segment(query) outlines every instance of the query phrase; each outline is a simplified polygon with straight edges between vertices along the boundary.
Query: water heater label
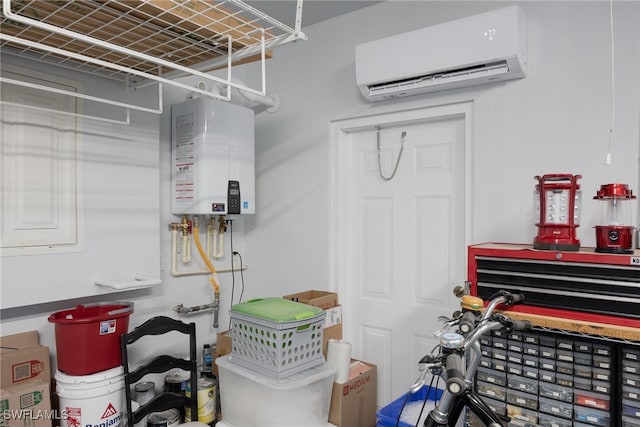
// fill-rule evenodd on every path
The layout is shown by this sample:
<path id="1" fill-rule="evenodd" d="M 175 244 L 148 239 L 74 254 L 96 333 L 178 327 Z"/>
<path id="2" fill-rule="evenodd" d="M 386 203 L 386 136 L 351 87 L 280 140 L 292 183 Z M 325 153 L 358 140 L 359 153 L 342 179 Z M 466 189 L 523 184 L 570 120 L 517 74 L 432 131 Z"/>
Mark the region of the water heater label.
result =
<path id="1" fill-rule="evenodd" d="M 175 195 L 176 203 L 190 203 L 194 200 L 195 186 L 194 171 L 195 151 L 195 122 L 193 112 L 177 116 L 175 121 L 176 139 L 174 143 L 175 161 L 174 166 L 175 188 Z"/>

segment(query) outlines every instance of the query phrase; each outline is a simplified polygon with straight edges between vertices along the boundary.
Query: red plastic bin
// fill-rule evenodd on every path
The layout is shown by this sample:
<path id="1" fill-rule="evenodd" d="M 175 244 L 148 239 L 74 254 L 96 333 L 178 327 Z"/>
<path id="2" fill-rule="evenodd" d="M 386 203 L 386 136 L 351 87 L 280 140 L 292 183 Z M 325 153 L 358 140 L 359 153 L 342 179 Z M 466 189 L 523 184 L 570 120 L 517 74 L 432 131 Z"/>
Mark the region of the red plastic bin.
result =
<path id="1" fill-rule="evenodd" d="M 117 367 L 122 364 L 120 344 L 120 335 L 128 332 L 129 317 L 133 310 L 133 303 L 125 302 L 116 302 L 107 304 L 99 303 L 94 304 L 78 305 L 73 309 L 57 312 L 49 316 L 48 321 L 55 324 L 55 333 L 58 370 L 66 374 L 76 376 L 87 375 Z"/>

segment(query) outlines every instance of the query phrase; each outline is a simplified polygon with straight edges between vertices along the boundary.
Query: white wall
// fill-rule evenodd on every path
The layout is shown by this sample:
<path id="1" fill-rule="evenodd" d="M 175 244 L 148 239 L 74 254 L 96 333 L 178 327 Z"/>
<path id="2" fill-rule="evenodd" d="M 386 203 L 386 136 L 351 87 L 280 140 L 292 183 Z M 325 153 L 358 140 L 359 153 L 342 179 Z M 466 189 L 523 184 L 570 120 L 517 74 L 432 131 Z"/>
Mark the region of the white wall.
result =
<path id="1" fill-rule="evenodd" d="M 529 23 L 529 69 L 527 78 L 502 84 L 406 98 L 398 101 L 367 103 L 355 86 L 354 47 L 360 43 L 512 4 L 508 2 L 471 2 L 389 1 L 305 29 L 310 40 L 279 48 L 267 65 L 268 88 L 282 97 L 282 108 L 274 115 L 260 114 L 257 121 L 257 214 L 246 223 L 247 248 L 252 265 L 250 295 L 256 296 L 268 292 L 279 294 L 302 289 L 336 289 L 328 276 L 329 194 L 329 125 L 332 120 L 467 100 L 473 100 L 475 123 L 472 169 L 472 244 L 489 241 L 531 243 L 536 232 L 533 216 L 534 176 L 549 173 L 583 174 L 583 218 L 578 234 L 583 246 L 596 246 L 593 228 L 597 220 L 597 203 L 591 199 L 601 184 L 616 182 L 628 183 L 636 194 L 640 191 L 638 168 L 640 126 L 640 2 L 614 2 L 616 69 L 616 117 L 612 165 L 605 166 L 610 118 L 609 2 L 521 2 Z M 410 55 L 423 54 L 398 45 Z"/>
<path id="2" fill-rule="evenodd" d="M 134 312 L 130 319 L 130 329 L 155 315 L 162 315 L 178 318 L 173 309 L 174 305 L 197 306 L 213 302 L 213 296 L 207 275 L 176 278 L 171 275 L 171 236 L 168 223 L 180 221 L 180 217 L 171 215 L 171 147 L 170 142 L 171 104 L 185 100 L 190 94 L 178 89 L 164 87 L 164 113 L 160 116 L 149 113 L 132 112 L 131 124 L 127 126 L 114 125 L 84 120 L 81 136 L 86 152 L 94 152 L 97 146 L 104 147 L 110 133 L 115 139 L 124 132 L 134 144 L 151 140 L 153 145 L 159 145 L 159 149 L 149 163 L 160 167 L 158 171 L 160 186 L 148 189 L 149 194 L 160 192 L 160 203 L 157 209 L 160 219 L 152 224 L 140 224 L 140 231 L 151 227 L 160 237 L 160 270 L 153 276 L 162 278 L 162 284 L 154 288 L 127 292 L 118 292 L 92 297 L 0 310 L 0 335 L 6 335 L 29 330 L 38 330 L 42 344 L 50 347 L 54 372 L 56 360 L 54 325 L 47 321 L 48 316 L 55 312 L 94 302 L 129 301 L 134 302 Z M 60 76 L 82 82 L 88 93 L 110 99 L 122 100 L 124 84 L 118 82 L 5 55 L 3 62 Z M 213 316 L 210 310 L 198 314 L 180 317 L 185 321 L 195 321 L 199 349 L 205 343 L 215 343 L 216 331 L 212 326 Z M 220 331 L 228 329 L 232 279 L 230 274 L 220 273 L 222 307 L 220 311 Z M 123 112 L 85 101 L 85 114 L 117 118 L 124 118 Z M 157 106 L 157 90 L 147 88 L 134 93 L 132 103 L 149 107 Z M 20 275 L 15 276 L 0 268 L 0 280 L 2 295 L 6 292 L 19 292 Z M 179 354 L 189 352 L 187 347 L 170 342 L 154 345 L 149 353 L 139 355 L 144 358 L 163 350 Z M 92 164 L 88 155 L 84 176 L 105 181 L 106 185 L 99 186 L 107 193 L 102 197 L 111 197 L 112 192 L 108 182 L 120 182 L 112 176 L 95 177 L 90 170 Z M 234 249 L 241 253 L 246 262 L 243 238 L 243 220 L 234 221 Z M 59 273 L 55 279 L 64 283 L 64 269 L 57 268 L 53 256 L 50 263 L 31 264 L 30 268 Z M 194 247 L 192 254 L 192 266 L 179 267 L 180 271 L 206 269 Z M 126 206 L 111 206 L 109 212 L 120 212 L 122 222 L 128 219 Z M 226 255 L 219 263 L 223 266 L 229 266 L 229 255 L 230 235 L 228 230 L 226 237 Z M 105 155 L 99 159 L 107 171 L 113 158 Z M 236 272 L 236 302 L 240 292 L 240 275 Z M 101 228 L 96 218 L 87 218 L 87 223 L 92 223 L 94 228 Z M 128 244 L 127 234 L 123 233 L 119 238 L 123 246 Z M 158 248 L 139 247 L 139 251 L 158 252 Z M 111 262 L 115 258 L 104 252 L 105 263 Z M 96 286 L 91 283 L 81 284 L 70 282 L 70 286 Z M 44 281 L 41 286 L 52 286 L 53 278 L 51 282 Z M 1 258 L 2 263 L 12 262 L 9 258 Z M 101 194 L 91 194 L 92 199 L 100 198 Z M 43 255 L 37 260 L 48 259 Z M 99 241 L 90 243 L 99 246 Z M 25 257 L 25 261 L 36 258 Z M 207 224 L 201 224 L 202 230 Z"/>
<path id="3" fill-rule="evenodd" d="M 604 166 L 610 118 L 610 61 L 608 1 L 528 2 L 520 3 L 529 18 L 529 72 L 527 78 L 498 85 L 371 104 L 362 99 L 355 85 L 353 56 L 355 44 L 511 4 L 507 2 L 469 2 L 389 1 L 304 29 L 310 40 L 278 48 L 267 65 L 268 90 L 281 95 L 282 107 L 276 114 L 262 113 L 257 116 L 256 139 L 257 214 L 234 221 L 234 244 L 247 265 L 245 298 L 278 295 L 312 288 L 331 289 L 336 285 L 329 282 L 329 169 L 330 121 L 338 119 L 465 100 L 474 101 L 473 194 L 472 243 L 495 241 L 530 243 L 533 237 L 532 202 L 534 175 L 558 172 L 583 174 L 584 214 L 579 234 L 584 246 L 593 246 L 596 204 L 590 199 L 601 183 L 627 182 L 637 194 L 640 190 L 638 163 L 640 148 L 640 2 L 614 2 L 616 34 L 616 120 L 612 165 Z M 160 220 L 162 285 L 156 289 L 113 295 L 113 300 L 130 300 L 136 304 L 132 326 L 158 314 L 173 316 L 172 307 L 177 304 L 198 305 L 212 300 L 206 277 L 173 278 L 171 274 L 168 223 L 180 219 L 170 214 L 170 104 L 186 99 L 186 94 L 168 88 L 165 92 L 165 113 L 161 116 L 137 115 L 131 131 L 158 124 L 160 143 Z M 53 328 L 45 319 L 52 312 L 98 298 L 41 305 L 1 311 L 2 335 L 37 328 L 44 344 L 55 350 Z M 197 322 L 199 345 L 215 339 L 210 313 L 191 317 Z M 226 329 L 232 277 L 222 274 L 221 329 Z M 238 75 L 253 84 L 258 77 L 256 65 L 240 66 Z M 3 293 L 13 278 L 1 276 Z M 236 275 L 236 301 L 240 290 L 240 275 Z M 61 75 L 70 75 L 67 70 L 56 70 Z"/>

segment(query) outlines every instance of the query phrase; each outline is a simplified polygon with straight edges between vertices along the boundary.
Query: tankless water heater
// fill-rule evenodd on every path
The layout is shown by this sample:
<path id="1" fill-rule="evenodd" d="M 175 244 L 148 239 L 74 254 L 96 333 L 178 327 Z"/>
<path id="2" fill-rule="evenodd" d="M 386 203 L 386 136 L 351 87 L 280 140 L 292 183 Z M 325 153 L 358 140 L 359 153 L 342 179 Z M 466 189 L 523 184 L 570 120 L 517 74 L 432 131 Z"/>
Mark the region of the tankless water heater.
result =
<path id="1" fill-rule="evenodd" d="M 172 214 L 189 214 L 193 215 L 210 214 L 255 214 L 255 167 L 254 130 L 255 114 L 253 110 L 226 102 L 200 97 L 172 105 Z"/>

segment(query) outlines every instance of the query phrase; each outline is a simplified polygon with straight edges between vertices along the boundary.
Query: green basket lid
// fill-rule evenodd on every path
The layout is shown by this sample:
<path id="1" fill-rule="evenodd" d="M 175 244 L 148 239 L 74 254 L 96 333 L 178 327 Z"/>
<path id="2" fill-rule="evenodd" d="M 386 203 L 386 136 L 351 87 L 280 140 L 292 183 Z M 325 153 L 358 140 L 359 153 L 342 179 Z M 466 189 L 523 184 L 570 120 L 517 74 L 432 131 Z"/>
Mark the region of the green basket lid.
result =
<path id="1" fill-rule="evenodd" d="M 323 312 L 321 308 L 281 298 L 273 297 L 274 298 L 255 299 L 234 305 L 231 310 L 236 313 L 240 313 L 272 321 L 280 323 L 302 320 L 314 317 Z"/>

